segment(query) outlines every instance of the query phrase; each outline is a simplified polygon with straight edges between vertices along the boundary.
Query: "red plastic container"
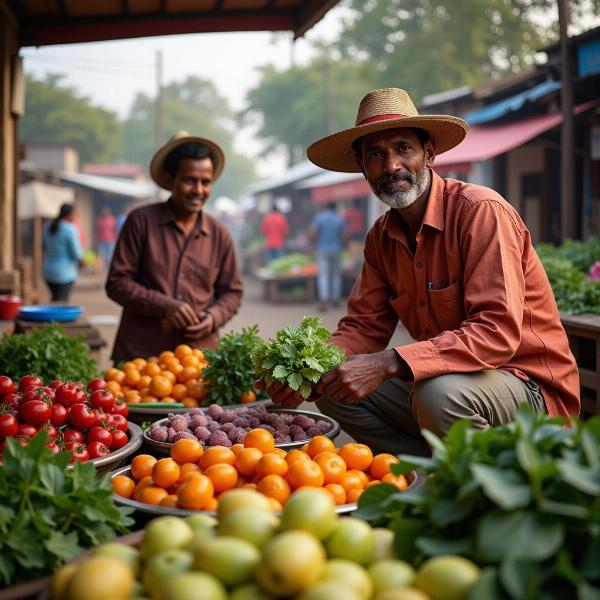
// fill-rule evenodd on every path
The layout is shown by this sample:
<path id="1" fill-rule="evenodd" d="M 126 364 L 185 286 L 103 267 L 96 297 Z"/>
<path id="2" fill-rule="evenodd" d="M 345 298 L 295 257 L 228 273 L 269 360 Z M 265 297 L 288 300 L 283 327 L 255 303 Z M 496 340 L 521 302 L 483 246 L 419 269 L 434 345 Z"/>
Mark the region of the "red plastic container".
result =
<path id="1" fill-rule="evenodd" d="M 20 307 L 22 306 L 22 300 L 20 297 L 12 295 L 0 295 L 0 320 L 12 320 L 18 315 Z"/>

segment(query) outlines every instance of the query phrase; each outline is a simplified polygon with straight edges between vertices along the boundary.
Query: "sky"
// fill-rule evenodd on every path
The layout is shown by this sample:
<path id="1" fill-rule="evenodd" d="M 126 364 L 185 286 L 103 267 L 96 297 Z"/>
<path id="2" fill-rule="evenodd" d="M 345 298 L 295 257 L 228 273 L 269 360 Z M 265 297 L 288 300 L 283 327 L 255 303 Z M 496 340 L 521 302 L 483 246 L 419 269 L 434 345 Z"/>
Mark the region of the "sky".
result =
<path id="1" fill-rule="evenodd" d="M 265 64 L 273 64 L 282 69 L 289 67 L 292 62 L 305 63 L 312 54 L 310 40 L 335 38 L 341 27 L 343 7 L 335 7 L 304 36 L 292 44 L 292 32 L 243 32 L 176 35 L 92 43 L 49 46 L 21 49 L 26 73 L 41 78 L 50 73 L 65 74 L 64 82 L 91 99 L 93 104 L 107 108 L 125 118 L 138 91 L 155 95 L 157 88 L 156 53 L 162 52 L 162 80 L 164 85 L 195 75 L 212 80 L 221 94 L 228 99 L 235 110 L 243 109 L 245 93 L 258 83 L 260 75 L 257 68 Z M 256 155 L 260 150 L 260 143 L 254 139 L 252 130 L 243 130 L 236 136 L 235 149 Z M 280 174 L 285 168 L 283 157 L 274 157 L 269 160 L 257 162 L 257 171 L 262 177 Z"/>

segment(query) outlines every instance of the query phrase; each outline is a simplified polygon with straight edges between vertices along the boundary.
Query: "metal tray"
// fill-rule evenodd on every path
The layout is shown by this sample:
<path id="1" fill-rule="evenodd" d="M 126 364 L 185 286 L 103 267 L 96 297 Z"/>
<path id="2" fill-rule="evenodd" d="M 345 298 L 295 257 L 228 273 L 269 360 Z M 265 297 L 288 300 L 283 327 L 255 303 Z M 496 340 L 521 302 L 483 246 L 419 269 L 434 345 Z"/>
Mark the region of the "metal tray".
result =
<path id="1" fill-rule="evenodd" d="M 269 413 L 281 413 L 299 415 L 304 415 L 321 420 L 325 420 L 332 424 L 332 429 L 323 435 L 333 440 L 341 432 L 341 425 L 334 419 L 321 413 L 296 409 L 292 409 L 280 408 L 275 405 L 270 405 L 266 407 Z M 156 441 L 150 438 L 146 429 L 143 433 L 143 441 L 158 453 L 163 454 L 169 454 L 170 450 L 173 445 L 172 443 Z M 275 444 L 276 447 L 288 450 L 300 448 L 309 441 L 309 437 L 305 440 L 280 443 Z M 156 421 L 160 424 L 168 419 L 166 418 Z M 246 407 L 251 405 L 241 405 Z"/>

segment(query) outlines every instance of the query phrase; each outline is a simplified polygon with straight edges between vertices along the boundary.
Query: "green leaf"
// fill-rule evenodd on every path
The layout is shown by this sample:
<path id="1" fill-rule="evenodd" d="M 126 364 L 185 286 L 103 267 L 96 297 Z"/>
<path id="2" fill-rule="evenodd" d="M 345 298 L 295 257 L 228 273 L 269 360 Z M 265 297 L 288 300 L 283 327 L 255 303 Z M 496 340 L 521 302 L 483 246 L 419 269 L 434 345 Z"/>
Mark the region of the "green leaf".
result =
<path id="1" fill-rule="evenodd" d="M 504 587 L 514 600 L 534 599 L 539 597 L 540 575 L 538 566 L 529 562 L 508 557 L 501 562 L 499 573 L 500 579 Z"/>
<path id="2" fill-rule="evenodd" d="M 588 579 L 593 580 L 600 580 L 600 538 L 596 532 L 596 535 L 591 537 L 587 542 L 587 545 L 583 551 L 583 554 L 579 566 L 581 574 Z"/>
<path id="3" fill-rule="evenodd" d="M 445 446 L 441 439 L 432 432 L 427 430 L 421 430 L 422 435 L 428 443 L 432 450 L 435 459 L 440 460 L 444 460 L 447 456 L 447 451 Z"/>
<path id="4" fill-rule="evenodd" d="M 585 425 L 582 430 L 580 440 L 583 451 L 590 466 L 597 470 L 600 468 L 600 445 L 598 441 L 599 436 L 597 432 L 595 436 L 591 431 L 591 427 Z"/>
<path id="5" fill-rule="evenodd" d="M 301 375 L 298 373 L 291 373 L 291 374 L 287 376 L 287 381 L 292 390 L 297 390 L 299 389 L 301 385 L 303 380 Z"/>
<path id="6" fill-rule="evenodd" d="M 501 586 L 497 569 L 493 567 L 488 567 L 483 569 L 478 580 L 470 589 L 468 595 L 468 600 L 507 600 L 508 596 L 504 592 Z"/>
<path id="7" fill-rule="evenodd" d="M 516 446 L 516 452 L 519 463 L 523 470 L 531 476 L 536 472 L 540 464 L 539 454 L 531 442 L 527 439 L 522 438 L 517 441 Z"/>
<path id="8" fill-rule="evenodd" d="M 77 533 L 73 532 L 66 534 L 59 531 L 53 531 L 50 535 L 45 544 L 47 551 L 57 556 L 64 563 L 82 553 L 82 549 L 79 545 L 78 542 Z"/>
<path id="9" fill-rule="evenodd" d="M 388 527 L 394 532 L 394 549 L 398 558 L 413 563 L 417 554 L 417 548 L 415 543 L 419 536 L 423 533 L 426 528 L 426 521 L 419 519 L 395 518 L 390 523 Z"/>
<path id="10" fill-rule="evenodd" d="M 589 495 L 596 496 L 600 496 L 600 478 L 596 470 L 577 464 L 573 461 L 561 460 L 557 460 L 557 465 L 561 475 L 568 483 L 577 489 Z"/>
<path id="11" fill-rule="evenodd" d="M 367 487 L 359 498 L 357 510 L 352 515 L 367 521 L 372 521 L 382 517 L 385 513 L 383 506 L 386 500 L 397 493 L 397 488 L 390 484 L 381 484 Z"/>
<path id="12" fill-rule="evenodd" d="M 286 378 L 288 374 L 288 370 L 282 365 L 278 365 L 273 369 L 272 376 L 277 379 L 282 379 Z"/>
<path id="13" fill-rule="evenodd" d="M 589 583 L 585 581 L 582 581 L 577 588 L 577 600 L 600 600 L 600 587 L 593 586 Z"/>
<path id="14" fill-rule="evenodd" d="M 481 485 L 487 497 L 494 502 L 501 508 L 506 510 L 510 510 L 527 506 L 531 500 L 531 490 L 529 485 L 524 484 L 517 473 L 513 471 L 498 469 L 490 466 L 478 464 L 474 464 L 471 468 L 474 477 Z"/>
<path id="15" fill-rule="evenodd" d="M 40 480 L 43 485 L 49 494 L 56 495 L 61 495 L 64 491 L 64 485 L 65 479 L 63 470 L 58 467 L 54 464 L 42 464 L 39 469 Z"/>
<path id="16" fill-rule="evenodd" d="M 540 511 L 551 514 L 584 520 L 588 517 L 589 511 L 586 507 L 574 504 L 559 502 L 543 499 L 538 505 Z"/>
<path id="17" fill-rule="evenodd" d="M 432 506 L 431 513 L 431 521 L 438 527 L 443 528 L 451 524 L 459 522 L 466 518 L 473 509 L 473 501 L 467 501 L 449 498 L 441 498 Z"/>
<path id="18" fill-rule="evenodd" d="M 425 536 L 421 535 L 416 539 L 415 546 L 429 556 L 445 554 L 449 554 L 468 555 L 472 553 L 474 545 L 472 538 L 458 539 L 452 539 L 437 537 Z"/>

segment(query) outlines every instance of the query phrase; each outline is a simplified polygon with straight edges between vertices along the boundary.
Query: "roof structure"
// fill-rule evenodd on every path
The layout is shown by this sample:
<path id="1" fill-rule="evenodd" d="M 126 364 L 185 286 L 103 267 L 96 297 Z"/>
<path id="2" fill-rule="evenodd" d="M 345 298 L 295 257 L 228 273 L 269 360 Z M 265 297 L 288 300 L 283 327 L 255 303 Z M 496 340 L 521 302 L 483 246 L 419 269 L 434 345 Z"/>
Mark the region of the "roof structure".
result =
<path id="1" fill-rule="evenodd" d="M 61 180 L 69 182 L 85 187 L 108 193 L 136 198 L 151 198 L 156 195 L 158 188 L 153 182 L 143 182 L 114 177 L 105 177 L 65 171 L 61 171 L 57 173 Z"/>
<path id="2" fill-rule="evenodd" d="M 19 23 L 20 46 L 33 46 L 110 40 L 162 35 L 234 31 L 292 30 L 296 39 L 301 36 L 326 14 L 339 0 L 84 0 L 5 0 Z"/>

